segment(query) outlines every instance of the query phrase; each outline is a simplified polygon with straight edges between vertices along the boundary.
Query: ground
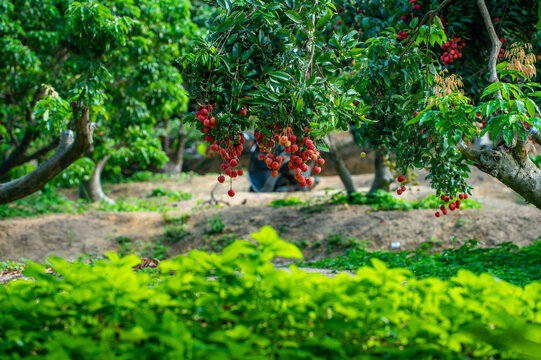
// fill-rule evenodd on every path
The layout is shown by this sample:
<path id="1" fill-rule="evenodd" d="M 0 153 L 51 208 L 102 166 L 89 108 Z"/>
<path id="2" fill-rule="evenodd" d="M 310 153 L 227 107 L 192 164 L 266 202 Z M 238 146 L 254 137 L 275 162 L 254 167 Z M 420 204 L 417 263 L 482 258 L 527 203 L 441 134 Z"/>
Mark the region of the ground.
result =
<path id="1" fill-rule="evenodd" d="M 82 254 L 101 255 L 110 250 L 122 250 L 122 244 L 129 242 L 140 249 L 164 239 L 173 231 L 174 239 L 167 242 L 167 256 L 185 253 L 195 248 L 219 251 L 233 239 L 246 238 L 264 225 L 272 225 L 283 238 L 297 244 L 302 248 L 306 258 L 316 258 L 343 253 L 346 248 L 360 242 L 369 249 L 391 249 L 391 243 L 399 242 L 399 249 L 413 249 L 423 242 L 433 241 L 438 249 L 459 245 L 473 237 L 487 245 L 510 241 L 520 246 L 527 246 L 540 238 L 541 232 L 538 209 L 520 201 L 520 197 L 488 175 L 473 169 L 470 183 L 476 187 L 472 197 L 482 203 L 483 208 L 478 210 L 459 210 L 439 219 L 434 218 L 434 210 L 390 211 L 373 211 L 369 206 L 324 204 L 323 199 L 328 198 L 327 194 L 341 188 L 341 181 L 335 176 L 323 176 L 320 183 L 311 193 L 275 193 L 257 194 L 248 192 L 247 178 L 236 178 L 233 185 L 237 194 L 233 199 L 227 196 L 228 185 L 216 183 L 216 175 L 192 176 L 181 180 L 113 185 L 106 185 L 105 190 L 112 198 L 144 197 L 157 187 L 188 192 L 193 195 L 192 200 L 182 201 L 175 204 L 178 210 L 166 213 L 151 212 L 117 213 L 98 212 L 79 214 L 49 215 L 32 218 L 0 219 L 0 260 L 18 260 L 23 259 L 42 260 L 52 254 L 73 260 Z M 276 208 L 268 206 L 273 199 L 284 199 L 290 196 L 312 200 L 313 207 L 292 206 Z M 400 197 L 410 199 L 427 196 L 433 192 L 420 175 L 421 183 Z M 354 175 L 354 180 L 358 190 L 367 191 L 374 175 Z M 211 192 L 221 205 L 217 208 L 211 200 Z M 65 190 L 71 197 L 75 197 L 75 190 Z M 174 220 L 180 218 L 185 213 L 184 224 Z"/>

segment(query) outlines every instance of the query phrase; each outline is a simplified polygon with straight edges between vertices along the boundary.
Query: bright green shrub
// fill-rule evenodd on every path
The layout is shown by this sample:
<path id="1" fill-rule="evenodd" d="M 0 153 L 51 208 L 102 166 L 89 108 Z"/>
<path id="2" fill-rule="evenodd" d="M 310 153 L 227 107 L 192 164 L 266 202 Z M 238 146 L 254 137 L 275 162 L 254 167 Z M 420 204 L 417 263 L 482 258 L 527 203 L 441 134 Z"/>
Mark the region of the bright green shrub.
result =
<path id="1" fill-rule="evenodd" d="M 114 253 L 108 254 L 110 261 L 100 260 L 91 265 L 79 262 L 71 264 L 59 258 L 49 259 L 56 274 L 45 273 L 45 266 L 32 263 L 25 273 L 38 281 L 16 281 L 0 287 L 0 359 L 34 358 L 63 359 L 368 359 L 374 358 L 405 359 L 537 358 L 541 351 L 541 313 L 541 283 L 533 283 L 522 288 L 493 278 L 487 274 L 479 276 L 463 271 L 450 280 L 429 279 L 417 280 L 409 270 L 388 268 L 375 259 L 372 266 L 360 269 L 354 278 L 344 273 L 332 278 L 291 268 L 292 273 L 275 269 L 270 260 L 277 256 L 300 259 L 301 253 L 296 247 L 281 240 L 271 228 L 265 227 L 253 236 L 260 246 L 244 240 L 235 241 L 219 255 L 197 251 L 160 264 L 161 273 L 135 272 L 131 268 L 141 261 L 133 255 L 121 259 Z"/>

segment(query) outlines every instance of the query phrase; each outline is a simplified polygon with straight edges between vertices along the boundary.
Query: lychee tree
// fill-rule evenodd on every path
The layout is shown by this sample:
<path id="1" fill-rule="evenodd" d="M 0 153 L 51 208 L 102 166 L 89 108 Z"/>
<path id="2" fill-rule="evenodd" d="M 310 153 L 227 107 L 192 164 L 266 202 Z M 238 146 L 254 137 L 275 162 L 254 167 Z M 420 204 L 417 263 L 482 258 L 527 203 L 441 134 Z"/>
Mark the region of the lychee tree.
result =
<path id="1" fill-rule="evenodd" d="M 384 27 L 358 44 L 359 33 L 356 29 L 344 35 L 335 32 L 327 36 L 325 26 L 338 12 L 330 3 L 314 2 L 277 4 L 269 2 L 217 2 L 227 11 L 216 18 L 215 29 L 180 65 L 191 82 L 191 94 L 201 103 L 201 110 L 191 118 L 199 120 L 199 128 L 224 159 L 226 174 L 236 176 L 230 160 L 235 154 L 232 146 L 242 139 L 234 137 L 243 129 L 256 125 L 260 138 L 264 133 L 263 143 L 276 141 L 289 146 L 291 129 L 297 142 L 304 126 L 318 143 L 322 134 L 333 128 L 345 128 L 349 121 L 363 126 L 363 136 L 395 153 L 402 171 L 415 167 L 429 169 L 432 185 L 445 201 L 453 200 L 452 210 L 461 204 L 455 201 L 472 192 L 466 181 L 471 164 L 496 177 L 540 208 L 539 171 L 527 156 L 529 138 L 536 139 L 535 129 L 539 127 L 535 83 L 531 83 L 531 56 L 528 48 L 513 70 L 506 64 L 500 65 L 505 82 L 496 82 L 496 65 L 502 41 L 497 37 L 485 3 L 481 0 L 473 7 L 468 4 L 475 27 L 454 25 L 463 32 L 451 33 L 445 26 L 448 0 L 440 3 L 413 1 L 405 2 L 370 2 L 368 6 L 395 7 L 387 22 L 396 28 Z M 476 142 L 470 141 L 480 135 L 476 118 L 478 111 L 488 119 L 486 128 L 492 136 L 492 145 L 487 149 L 475 149 Z M 477 66 L 476 73 L 457 75 L 453 70 L 463 62 L 470 64 L 463 46 L 474 48 Z M 517 14 L 517 8 L 532 12 L 532 4 L 526 2 L 519 4 L 509 1 L 506 12 L 498 21 Z M 522 32 L 526 26 L 517 28 L 516 39 L 528 40 L 536 36 L 535 28 Z M 469 76 L 478 78 L 484 93 L 467 87 Z M 277 165 L 270 154 L 264 158 L 272 169 Z M 489 8 L 500 10 L 501 2 L 489 1 Z M 479 37 L 479 27 L 486 28 L 491 36 Z M 503 88 L 507 91 L 502 98 L 490 99 L 491 94 L 501 94 Z M 469 28 L 476 32 L 474 46 L 467 43 L 472 37 Z M 363 16 L 366 10 L 357 6 L 357 16 Z M 360 21 L 370 25 L 370 19 L 366 17 Z M 319 87 L 311 91 L 312 80 Z M 361 117 L 364 112 L 373 124 Z M 343 21 L 330 26 L 345 26 Z M 499 168 L 504 157 L 508 163 Z M 536 19 L 523 21 L 538 24 Z M 522 177 L 509 177 L 519 173 Z M 517 46 L 515 53 L 522 54 Z"/>
<path id="2" fill-rule="evenodd" d="M 102 111 L 105 98 L 103 90 L 107 68 L 103 56 L 124 44 L 130 23 L 128 18 L 116 16 L 105 6 L 91 1 L 78 2 L 66 1 L 5 1 L 0 4 L 0 43 L 3 51 L 0 60 L 0 81 L 2 90 L 0 94 L 0 151 L 1 157 L 0 172 L 3 177 L 12 169 L 34 159 L 45 159 L 38 167 L 26 174 L 0 185 L 0 204 L 16 200 L 37 191 L 91 148 L 94 123 Z"/>
<path id="3" fill-rule="evenodd" d="M 13 0 L 2 4 L 6 11 L 2 12 L 3 32 L 1 36 L 9 56 L 3 57 L 0 69 L 5 75 L 5 91 L 0 97 L 2 103 L 0 132 L 4 139 L 0 153 L 0 178 L 6 181 L 32 170 L 35 162 L 41 163 L 59 144 L 57 132 L 67 126 L 66 119 L 58 114 L 66 113 L 62 103 L 41 96 L 45 85 L 62 95 L 73 89 L 78 89 L 92 99 L 93 110 L 90 115 L 95 127 L 93 144 L 84 150 L 83 155 L 56 182 L 73 185 L 82 183 L 82 195 L 97 202 L 105 197 L 100 185 L 100 174 L 107 162 L 115 168 L 136 162 L 144 167 L 168 165 L 168 169 L 178 172 L 181 164 L 183 144 L 186 134 L 181 125 L 180 116 L 186 109 L 187 98 L 180 75 L 172 65 L 172 60 L 181 55 L 196 27 L 190 21 L 189 0 L 129 1 L 112 0 L 75 2 L 71 0 L 22 2 Z M 114 47 L 109 45 L 107 37 L 99 32 L 103 29 L 118 37 L 114 31 L 124 31 Z M 81 12 L 83 19 L 75 19 L 67 8 L 82 6 L 86 10 Z M 168 140 L 173 134 L 177 147 L 172 152 Z"/>
<path id="4" fill-rule="evenodd" d="M 538 21 L 534 14 L 530 17 L 522 16 L 534 7 L 533 2 L 502 2 L 488 2 L 489 7 L 504 14 L 493 20 L 508 37 L 499 39 L 495 34 L 485 2 L 479 0 L 478 4 L 455 2 L 451 8 L 448 0 L 441 3 L 424 1 L 392 2 L 395 10 L 378 17 L 390 2 L 346 2 L 335 16 L 333 23 L 337 32 L 343 27 L 358 27 L 361 38 L 380 30 L 380 39 L 373 46 L 382 48 L 376 56 L 367 55 L 368 65 L 360 70 L 359 84 L 365 88 L 357 88 L 370 110 L 369 116 L 379 111 L 382 118 L 376 124 L 366 123 L 361 129 L 361 136 L 368 141 L 381 144 L 395 152 L 402 171 L 416 166 L 429 169 L 433 187 L 446 199 L 469 192 L 470 188 L 465 181 L 469 170 L 468 165 L 474 165 L 499 179 L 539 207 L 539 181 L 538 170 L 526 155 L 532 147 L 528 140 L 538 140 L 539 114 L 535 100 L 537 84 L 528 83 L 534 74 L 533 59 L 537 49 L 514 47 L 507 55 L 498 48 L 503 43 L 514 43 L 518 40 L 533 41 L 540 33 L 534 28 Z M 480 136 L 476 122 L 479 114 L 479 126 L 492 135 L 491 144 L 484 150 L 473 148 L 482 145 L 480 141 L 469 143 Z M 408 78 L 408 66 L 419 54 L 423 55 L 423 66 L 418 67 L 419 77 Z M 499 83 L 480 94 L 480 90 L 495 81 L 497 59 L 510 61 L 500 64 L 505 83 Z M 498 99 L 498 108 L 490 98 L 490 93 L 499 93 L 493 89 L 509 88 L 506 99 Z M 398 52 L 389 51 L 383 46 L 394 38 L 400 43 Z M 441 35 L 433 30 L 443 28 L 449 38 L 442 42 Z M 381 34 L 389 29 L 381 23 L 396 26 L 391 31 L 397 34 Z M 429 46 L 419 47 L 419 41 L 428 40 Z M 362 47 L 367 51 L 372 40 L 368 39 Z M 450 16 L 454 16 L 453 27 L 447 26 Z M 518 89 L 508 83 L 521 82 Z M 518 158 L 508 159 L 508 154 L 517 154 Z M 400 86 L 409 86 L 410 90 L 401 90 Z M 487 33 L 491 36 L 480 37 L 479 33 Z M 393 75 L 397 78 L 398 83 L 393 83 Z M 352 70 L 353 79 L 359 77 Z M 521 173 L 521 179 L 512 176 Z M 381 96 L 383 107 L 379 106 Z"/>

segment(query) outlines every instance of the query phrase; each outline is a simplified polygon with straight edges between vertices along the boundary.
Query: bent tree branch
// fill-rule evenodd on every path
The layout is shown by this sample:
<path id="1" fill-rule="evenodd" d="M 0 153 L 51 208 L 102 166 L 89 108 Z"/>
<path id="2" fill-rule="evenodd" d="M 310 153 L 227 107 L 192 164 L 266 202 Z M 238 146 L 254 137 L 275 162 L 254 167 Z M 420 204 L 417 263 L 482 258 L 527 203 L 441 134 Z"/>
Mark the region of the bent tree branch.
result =
<path id="1" fill-rule="evenodd" d="M 43 186 L 75 161 L 91 146 L 93 129 L 90 122 L 88 109 L 72 102 L 75 126 L 75 134 L 71 131 L 65 131 L 60 135 L 59 144 L 54 154 L 36 169 L 30 173 L 22 177 L 0 185 L 0 204 L 5 204 L 27 196 L 43 188 Z"/>
<path id="2" fill-rule="evenodd" d="M 463 155 L 482 171 L 494 177 L 521 195 L 523 198 L 541 210 L 541 170 L 530 160 L 525 151 L 523 144 L 519 141 L 509 148 L 504 144 L 499 144 L 495 147 L 486 149 L 479 149 L 472 145 L 468 146 L 463 142 L 459 148 Z M 498 81 L 498 76 L 496 70 L 497 58 L 501 44 L 496 33 L 484 0 L 478 0 L 477 2 L 491 41 L 491 51 L 489 63 L 489 81 L 493 83 Z"/>

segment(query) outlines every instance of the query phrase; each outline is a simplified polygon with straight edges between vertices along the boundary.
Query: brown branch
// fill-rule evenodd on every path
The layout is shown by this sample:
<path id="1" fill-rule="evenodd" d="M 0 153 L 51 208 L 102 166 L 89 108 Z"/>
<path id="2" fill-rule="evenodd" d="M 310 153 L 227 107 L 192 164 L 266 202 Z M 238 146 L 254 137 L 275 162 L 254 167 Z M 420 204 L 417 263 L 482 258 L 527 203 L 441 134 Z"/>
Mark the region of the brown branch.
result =
<path id="1" fill-rule="evenodd" d="M 43 188 L 43 186 L 75 161 L 92 145 L 92 139 L 93 127 L 90 122 L 89 109 L 78 104 L 72 103 L 72 106 L 74 115 L 81 111 L 81 116 L 74 116 L 75 128 L 75 134 L 71 131 L 66 131 L 62 132 L 56 152 L 36 169 L 30 173 L 22 177 L 4 184 L 0 184 L 0 204 L 5 204 L 29 195 Z"/>
<path id="2" fill-rule="evenodd" d="M 497 35 L 493 25 L 492 20 L 488 11 L 486 4 L 484 0 L 478 0 L 477 2 L 491 42 L 491 51 L 489 61 L 489 83 L 494 83 L 499 81 L 496 67 L 501 46 L 501 43 Z M 496 97 L 497 99 L 501 99 L 501 93 L 497 92 Z"/>

